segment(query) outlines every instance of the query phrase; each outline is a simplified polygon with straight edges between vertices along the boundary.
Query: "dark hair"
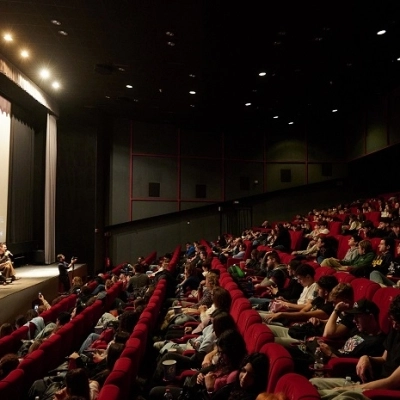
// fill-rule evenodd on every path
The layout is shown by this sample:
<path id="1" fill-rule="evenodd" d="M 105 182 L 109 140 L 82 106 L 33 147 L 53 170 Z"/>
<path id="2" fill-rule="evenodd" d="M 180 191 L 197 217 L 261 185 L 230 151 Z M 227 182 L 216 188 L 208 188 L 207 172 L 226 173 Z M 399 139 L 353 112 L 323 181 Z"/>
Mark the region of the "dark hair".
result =
<path id="1" fill-rule="evenodd" d="M 228 312 L 216 310 L 213 319 L 213 326 L 214 332 L 217 338 L 219 338 L 223 333 L 224 332 L 228 330 L 236 329 L 236 324 L 233 318 Z"/>
<path id="2" fill-rule="evenodd" d="M 132 332 L 139 318 L 140 315 L 141 314 L 135 311 L 127 310 L 129 311 L 126 311 L 122 314 L 121 315 L 119 319 L 120 321 L 120 330 L 123 331 L 130 333 Z"/>
<path id="3" fill-rule="evenodd" d="M 269 363 L 267 356 L 263 353 L 252 353 L 244 358 L 242 365 L 243 368 L 247 363 L 251 364 L 254 371 L 254 384 L 251 390 L 254 393 L 259 393 L 266 389 L 267 377 L 268 373 Z"/>
<path id="4" fill-rule="evenodd" d="M 0 378 L 2 379 L 6 377 L 10 372 L 17 368 L 19 364 L 19 360 L 17 355 L 15 354 L 10 353 L 5 355 L 0 359 Z"/>
<path id="5" fill-rule="evenodd" d="M 231 297 L 229 292 L 225 289 L 221 287 L 218 286 L 213 289 L 213 302 L 215 306 L 216 309 L 221 309 L 229 312 L 231 305 Z"/>
<path id="6" fill-rule="evenodd" d="M 389 314 L 396 322 L 400 323 L 400 295 L 397 295 L 392 301 L 389 307 Z"/>
<path id="7" fill-rule="evenodd" d="M 297 271 L 297 268 L 302 264 L 301 260 L 297 259 L 293 259 L 288 263 L 290 264 L 288 264 L 291 270 Z"/>
<path id="8" fill-rule="evenodd" d="M 123 331 L 117 331 L 114 337 L 114 341 L 115 343 L 124 344 L 124 346 L 129 339 L 130 335 L 130 333 Z"/>
<path id="9" fill-rule="evenodd" d="M 119 359 L 125 347 L 125 344 L 121 343 L 112 343 L 109 347 L 107 351 L 107 369 L 112 370 L 116 361 Z"/>
<path id="10" fill-rule="evenodd" d="M 11 324 L 9 323 L 3 323 L 0 327 L 0 338 L 7 336 L 13 332 L 13 328 Z"/>
<path id="11" fill-rule="evenodd" d="M 243 359 L 246 354 L 246 345 L 242 336 L 237 330 L 232 329 L 228 329 L 223 332 L 218 339 L 217 344 L 224 356 L 225 364 L 223 368 L 227 371 L 232 371 L 239 368 Z"/>
<path id="12" fill-rule="evenodd" d="M 381 239 L 385 242 L 386 247 L 387 246 L 391 246 L 389 248 L 389 252 L 393 254 L 394 253 L 395 243 L 394 239 L 390 237 L 385 237 Z"/>
<path id="13" fill-rule="evenodd" d="M 336 277 L 332 275 L 324 275 L 320 277 L 317 283 L 319 287 L 328 291 L 331 292 L 334 287 L 338 285 L 338 281 Z"/>
<path id="14" fill-rule="evenodd" d="M 71 314 L 67 312 L 63 311 L 65 312 L 60 312 L 57 317 L 57 321 L 58 320 L 60 325 L 64 325 L 69 322 L 71 318 Z"/>
<path id="15" fill-rule="evenodd" d="M 280 263 L 281 262 L 279 254 L 275 251 L 271 251 L 271 252 L 267 254 L 267 258 L 269 257 L 270 259 L 274 259 L 276 263 Z"/>
<path id="16" fill-rule="evenodd" d="M 26 320 L 29 321 L 30 321 L 34 318 L 38 316 L 38 313 L 33 309 L 29 309 L 26 314 Z"/>
<path id="17" fill-rule="evenodd" d="M 22 326 L 28 322 L 25 316 L 23 315 L 18 315 L 15 320 L 15 326 L 21 327 Z"/>
<path id="18" fill-rule="evenodd" d="M 79 368 L 77 369 L 73 369 L 68 371 L 65 376 L 65 383 L 67 390 L 68 396 L 75 395 L 81 396 L 88 400 L 90 400 L 90 393 L 89 380 L 87 374 L 83 368 Z"/>
<path id="19" fill-rule="evenodd" d="M 357 234 L 352 234 L 351 236 L 354 240 L 357 244 L 358 243 L 362 240 L 360 236 Z"/>
<path id="20" fill-rule="evenodd" d="M 312 277 L 316 276 L 315 275 L 315 271 L 313 267 L 311 265 L 307 264 L 301 264 L 296 270 L 296 276 L 300 276 L 304 277 L 308 275 L 309 275 Z"/>

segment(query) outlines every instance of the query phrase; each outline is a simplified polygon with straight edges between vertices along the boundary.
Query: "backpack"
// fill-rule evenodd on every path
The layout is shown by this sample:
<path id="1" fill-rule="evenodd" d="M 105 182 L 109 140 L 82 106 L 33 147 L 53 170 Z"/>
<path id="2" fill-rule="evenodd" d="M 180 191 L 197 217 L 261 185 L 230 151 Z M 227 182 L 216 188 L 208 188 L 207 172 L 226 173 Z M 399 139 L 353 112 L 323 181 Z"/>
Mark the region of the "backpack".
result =
<path id="1" fill-rule="evenodd" d="M 245 277 L 245 272 L 237 265 L 235 264 L 228 268 L 228 271 L 233 278 L 240 279 Z"/>

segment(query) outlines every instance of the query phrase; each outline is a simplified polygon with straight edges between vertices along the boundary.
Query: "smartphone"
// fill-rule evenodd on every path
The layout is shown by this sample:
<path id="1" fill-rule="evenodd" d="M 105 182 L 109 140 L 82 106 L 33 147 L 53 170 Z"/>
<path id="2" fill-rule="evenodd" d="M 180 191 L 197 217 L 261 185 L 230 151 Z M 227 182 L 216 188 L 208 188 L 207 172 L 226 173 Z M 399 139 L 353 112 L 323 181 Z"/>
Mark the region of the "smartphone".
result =
<path id="1" fill-rule="evenodd" d="M 39 306 L 37 305 L 36 304 L 34 308 L 37 313 Z"/>
<path id="2" fill-rule="evenodd" d="M 40 292 L 37 294 L 40 296 L 43 294 Z"/>

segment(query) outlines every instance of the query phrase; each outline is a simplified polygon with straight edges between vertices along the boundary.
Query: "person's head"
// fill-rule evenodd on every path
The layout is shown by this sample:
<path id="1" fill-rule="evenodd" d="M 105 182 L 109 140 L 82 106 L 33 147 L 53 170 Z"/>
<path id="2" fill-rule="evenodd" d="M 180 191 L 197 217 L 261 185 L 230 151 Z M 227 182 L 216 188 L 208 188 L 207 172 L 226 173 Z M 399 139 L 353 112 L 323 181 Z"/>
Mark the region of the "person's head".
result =
<path id="1" fill-rule="evenodd" d="M 44 341 L 44 339 L 35 339 L 31 345 L 28 350 L 28 354 L 32 353 L 33 351 L 37 350 Z"/>
<path id="2" fill-rule="evenodd" d="M 292 259 L 287 266 L 288 275 L 292 277 L 295 276 L 297 268 L 302 264 L 300 260 L 294 259 Z"/>
<path id="3" fill-rule="evenodd" d="M 353 315 L 354 321 L 358 330 L 365 333 L 370 334 L 376 334 L 379 329 L 379 309 L 377 305 L 373 302 L 365 298 L 362 298 L 354 303 L 353 308 L 345 312 L 348 314 Z"/>
<path id="4" fill-rule="evenodd" d="M 90 393 L 89 380 L 87 374 L 83 368 L 73 369 L 68 371 L 65 376 L 65 380 L 66 390 L 68 396 L 81 396 L 88 400 L 90 400 Z"/>
<path id="5" fill-rule="evenodd" d="M 355 234 L 352 234 L 348 241 L 348 245 L 351 247 L 356 247 L 360 243 L 361 239 L 359 235 Z"/>
<path id="6" fill-rule="evenodd" d="M 362 224 L 362 229 L 366 231 L 366 232 L 370 231 L 374 229 L 374 225 L 372 221 L 370 220 L 365 220 Z"/>
<path id="7" fill-rule="evenodd" d="M 237 330 L 233 329 L 228 329 L 223 332 L 220 336 L 217 341 L 217 349 L 220 354 L 220 360 L 221 364 L 226 366 L 230 370 L 239 369 L 241 363 L 243 359 L 246 354 L 246 345 L 242 336 Z"/>
<path id="8" fill-rule="evenodd" d="M 221 336 L 222 333 L 230 329 L 236 329 L 236 324 L 233 318 L 228 312 L 218 309 L 216 309 L 211 315 L 211 316 L 214 332 L 217 338 Z"/>
<path id="9" fill-rule="evenodd" d="M 138 263 L 133 266 L 133 269 L 136 274 L 143 273 L 144 271 L 144 266 L 142 264 Z"/>
<path id="10" fill-rule="evenodd" d="M 10 372 L 17 368 L 19 364 L 19 360 L 17 355 L 15 354 L 10 353 L 5 355 L 0 359 L 0 379 L 2 379 L 6 377 Z"/>
<path id="11" fill-rule="evenodd" d="M 38 315 L 37 311 L 33 309 L 29 309 L 26 314 L 26 320 L 29 321 L 30 321 L 34 318 L 38 316 Z"/>
<path id="12" fill-rule="evenodd" d="M 108 290 L 112 287 L 110 286 L 113 286 L 114 282 L 112 280 L 108 279 L 107 279 L 105 283 L 105 289 Z"/>
<path id="13" fill-rule="evenodd" d="M 184 269 L 185 276 L 189 277 L 190 276 L 195 276 L 197 274 L 197 270 L 195 265 L 193 265 L 190 263 L 186 263 Z"/>
<path id="14" fill-rule="evenodd" d="M 215 273 L 211 272 L 206 276 L 206 287 L 210 290 L 212 290 L 219 285 L 218 281 L 218 277 Z"/>
<path id="15" fill-rule="evenodd" d="M 56 325 L 58 326 L 62 326 L 66 324 L 70 321 L 71 317 L 71 314 L 68 312 L 63 311 L 58 314 L 56 321 Z"/>
<path id="16" fill-rule="evenodd" d="M 239 384 L 241 388 L 250 391 L 254 393 L 258 393 L 265 389 L 267 381 L 268 359 L 266 355 L 262 353 L 254 353 L 245 357 L 242 363 L 242 366 L 239 373 Z"/>
<path id="17" fill-rule="evenodd" d="M 23 315 L 18 315 L 15 320 L 15 328 L 17 329 L 24 325 L 28 322 L 25 316 Z"/>
<path id="18" fill-rule="evenodd" d="M 329 298 L 329 300 L 336 304 L 340 302 L 343 302 L 350 305 L 353 304 L 354 291 L 353 290 L 352 286 L 348 283 L 340 283 L 334 287 L 330 293 Z"/>
<path id="19" fill-rule="evenodd" d="M 393 239 L 389 237 L 384 237 L 386 238 L 382 238 L 378 246 L 378 249 L 379 253 L 384 254 L 388 252 L 393 253 L 394 247 L 394 241 Z"/>
<path id="20" fill-rule="evenodd" d="M 400 233 L 400 221 L 398 220 L 396 221 L 394 221 L 392 225 L 392 231 L 398 236 Z M 398 204 L 397 202 L 396 204 Z"/>
<path id="21" fill-rule="evenodd" d="M 3 323 L 0 327 L 0 338 L 2 338 L 6 336 L 11 334 L 13 331 L 13 329 L 12 324 L 8 323 Z"/>
<path id="22" fill-rule="evenodd" d="M 393 329 L 400 330 L 400 295 L 397 295 L 392 301 L 389 307 L 389 317 L 392 322 Z"/>
<path id="23" fill-rule="evenodd" d="M 260 393 L 256 398 L 256 400 L 289 400 L 289 398 L 283 393 L 274 393 L 262 392 L 264 393 Z"/>
<path id="24" fill-rule="evenodd" d="M 229 291 L 219 286 L 218 286 L 214 288 L 212 296 L 213 302 L 214 305 L 216 309 L 220 309 L 229 312 L 231 305 L 231 297 Z"/>
<path id="25" fill-rule="evenodd" d="M 108 348 L 107 353 L 106 359 L 107 357 L 107 368 L 111 371 L 114 366 L 115 362 L 119 359 L 125 347 L 125 343 L 118 343 L 114 342 L 113 344 L 112 342 Z"/>
<path id="26" fill-rule="evenodd" d="M 277 252 L 276 251 L 272 251 L 267 255 L 266 262 L 267 269 L 272 269 L 276 267 L 276 266 L 280 264 L 280 258 Z"/>
<path id="27" fill-rule="evenodd" d="M 332 275 L 322 275 L 317 282 L 318 288 L 318 296 L 319 296 L 325 299 L 328 299 L 329 295 L 332 290 L 338 283 L 338 281 L 336 277 Z"/>
<path id="28" fill-rule="evenodd" d="M 363 240 L 359 242 L 359 246 L 358 247 L 360 256 L 361 255 L 363 255 L 373 251 L 372 247 L 372 243 L 368 240 Z"/>
<path id="29" fill-rule="evenodd" d="M 62 254 L 58 254 L 57 257 L 57 261 L 60 262 L 64 262 L 65 260 L 65 256 Z"/>
<path id="30" fill-rule="evenodd" d="M 305 264 L 301 264 L 296 270 L 296 276 L 298 281 L 303 287 L 307 287 L 314 283 L 315 270 L 314 269 L 311 265 Z"/>
<path id="31" fill-rule="evenodd" d="M 75 286 L 83 286 L 83 282 L 81 277 L 77 276 L 76 276 L 74 277 L 73 277 L 72 281 L 72 285 Z"/>
<path id="32" fill-rule="evenodd" d="M 120 323 L 120 330 L 130 333 L 134 330 L 133 329 L 137 323 L 140 316 L 140 313 L 135 311 L 127 310 L 129 311 L 124 311 L 124 313 L 119 317 Z"/>

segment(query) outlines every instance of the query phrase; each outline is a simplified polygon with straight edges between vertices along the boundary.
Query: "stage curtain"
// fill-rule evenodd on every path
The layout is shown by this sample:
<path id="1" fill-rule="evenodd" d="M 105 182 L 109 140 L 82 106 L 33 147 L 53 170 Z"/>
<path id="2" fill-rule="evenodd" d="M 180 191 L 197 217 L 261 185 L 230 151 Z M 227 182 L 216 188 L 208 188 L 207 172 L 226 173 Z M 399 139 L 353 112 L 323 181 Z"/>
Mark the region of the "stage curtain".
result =
<path id="1" fill-rule="evenodd" d="M 56 195 L 56 178 L 57 156 L 57 123 L 56 119 L 53 115 L 49 114 L 47 116 L 46 145 L 46 164 L 45 187 L 45 263 L 49 264 L 54 262 L 56 257 L 55 250 L 55 217 Z"/>
<path id="2" fill-rule="evenodd" d="M 8 196 L 9 178 L 10 141 L 11 120 L 10 116 L 11 104 L 7 100 L 0 96 L 0 139 L 1 143 L 0 150 L 0 182 L 2 182 L 2 188 L 0 196 L 0 242 L 6 241 L 7 227 Z"/>

